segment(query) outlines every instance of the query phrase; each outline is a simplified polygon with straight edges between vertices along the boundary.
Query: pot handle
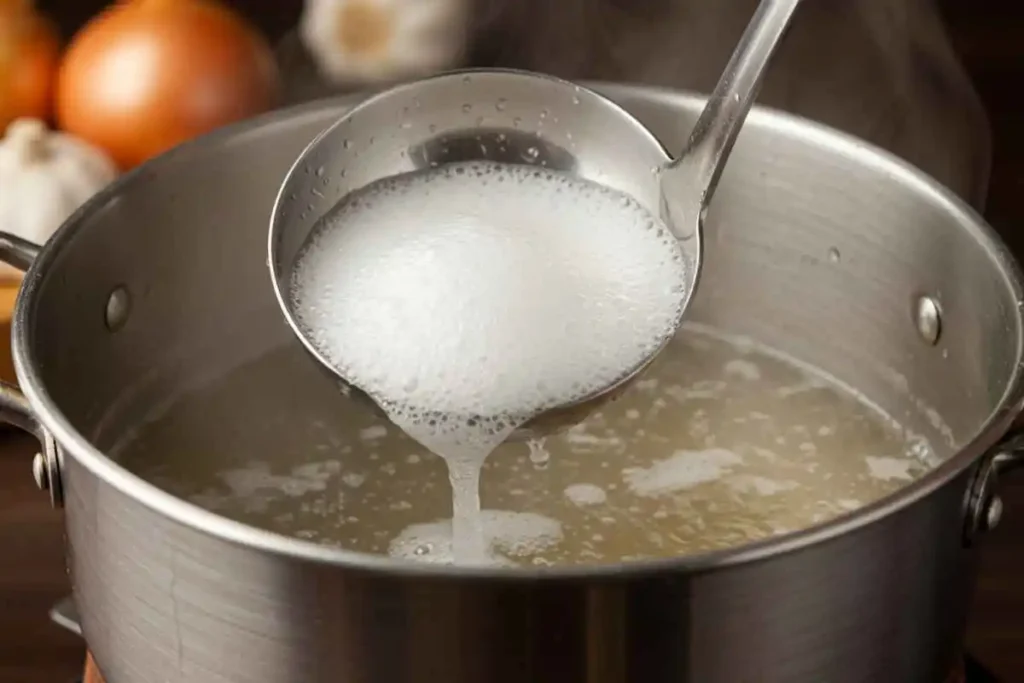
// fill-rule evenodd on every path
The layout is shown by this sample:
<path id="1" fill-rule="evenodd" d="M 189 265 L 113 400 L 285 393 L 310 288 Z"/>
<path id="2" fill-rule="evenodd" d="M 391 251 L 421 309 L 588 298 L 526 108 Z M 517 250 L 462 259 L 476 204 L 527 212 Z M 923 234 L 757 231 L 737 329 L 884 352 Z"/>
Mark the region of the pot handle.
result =
<path id="1" fill-rule="evenodd" d="M 22 271 L 27 271 L 37 257 L 41 247 L 34 243 L 9 233 L 0 231 L 0 261 Z"/>
<path id="2" fill-rule="evenodd" d="M 49 493 L 52 504 L 56 507 L 62 506 L 63 496 L 59 473 L 59 453 L 55 441 L 37 418 L 28 401 L 18 388 L 0 381 L 0 422 L 10 424 L 34 435 L 40 442 L 41 450 L 33 459 L 33 473 L 38 486 Z M 22 271 L 28 270 L 40 252 L 41 246 L 12 234 L 0 231 L 0 261 Z"/>
<path id="3" fill-rule="evenodd" d="M 981 460 L 968 491 L 966 503 L 966 517 L 964 533 L 964 543 L 968 546 L 972 545 L 979 536 L 997 526 L 1001 520 L 1004 509 L 1003 502 L 997 491 L 1000 478 L 1018 469 L 1024 469 L 1024 413 L 1020 413 L 1006 434 L 992 450 L 989 455 Z"/>
<path id="4" fill-rule="evenodd" d="M 60 476 L 60 455 L 54 439 L 36 417 L 28 401 L 19 389 L 4 382 L 0 382 L 0 421 L 17 427 L 36 436 L 42 448 L 34 457 L 32 463 L 33 476 L 39 488 L 48 492 L 53 507 L 61 507 L 63 503 L 63 493 Z"/>

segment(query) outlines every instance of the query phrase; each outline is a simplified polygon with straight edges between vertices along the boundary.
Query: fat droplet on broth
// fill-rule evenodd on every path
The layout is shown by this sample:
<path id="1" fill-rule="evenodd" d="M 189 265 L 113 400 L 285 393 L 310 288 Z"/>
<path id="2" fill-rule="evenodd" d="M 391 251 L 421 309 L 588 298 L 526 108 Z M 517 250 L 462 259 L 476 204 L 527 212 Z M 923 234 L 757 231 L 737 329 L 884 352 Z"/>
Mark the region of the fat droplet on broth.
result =
<path id="1" fill-rule="evenodd" d="M 605 490 L 599 486 L 585 483 L 569 485 L 564 491 L 566 497 L 574 504 L 578 506 L 584 506 L 601 505 L 607 501 L 607 494 Z"/>

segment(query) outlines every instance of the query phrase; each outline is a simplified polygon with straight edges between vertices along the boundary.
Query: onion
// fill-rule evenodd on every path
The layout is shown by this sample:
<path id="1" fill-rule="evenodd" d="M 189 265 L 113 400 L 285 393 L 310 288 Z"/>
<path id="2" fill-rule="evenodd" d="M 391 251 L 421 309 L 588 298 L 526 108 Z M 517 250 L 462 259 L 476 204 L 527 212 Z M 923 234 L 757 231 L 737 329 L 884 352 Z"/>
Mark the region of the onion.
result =
<path id="1" fill-rule="evenodd" d="M 270 48 L 256 30 L 234 12 L 211 0 L 129 0 L 114 5 L 89 22 L 73 39 L 61 66 L 57 91 L 57 116 L 60 127 L 106 151 L 122 169 L 130 168 L 178 144 L 229 123 L 260 113 L 275 104 L 279 78 Z"/>
<path id="2" fill-rule="evenodd" d="M 18 118 L 27 117 L 48 120 L 51 112 L 52 87 L 59 63 L 60 45 L 56 30 L 48 20 L 34 10 L 34 3 L 30 0 L 0 0 L 0 131 L 5 130 L 9 123 Z"/>

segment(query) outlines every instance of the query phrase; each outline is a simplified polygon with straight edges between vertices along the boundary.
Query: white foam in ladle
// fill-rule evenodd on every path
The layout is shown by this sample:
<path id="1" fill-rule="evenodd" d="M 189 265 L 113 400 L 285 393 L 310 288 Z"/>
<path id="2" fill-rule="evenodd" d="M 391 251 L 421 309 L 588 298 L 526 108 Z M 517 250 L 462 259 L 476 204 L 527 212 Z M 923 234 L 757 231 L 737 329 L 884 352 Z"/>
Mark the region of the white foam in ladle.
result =
<path id="1" fill-rule="evenodd" d="M 763 0 L 679 159 L 671 161 L 655 138 L 631 115 L 599 95 L 558 79 L 520 72 L 481 71 L 444 75 L 397 87 L 362 103 L 308 146 L 282 186 L 271 224 L 270 263 L 276 290 L 289 321 L 309 350 L 330 370 L 371 397 L 402 429 L 448 461 L 454 491 L 453 548 L 457 560 L 485 561 L 477 493 L 482 458 L 523 425 L 601 397 L 640 372 L 675 333 L 696 284 L 701 260 L 701 223 L 723 165 L 752 102 L 765 66 L 800 0 Z"/>

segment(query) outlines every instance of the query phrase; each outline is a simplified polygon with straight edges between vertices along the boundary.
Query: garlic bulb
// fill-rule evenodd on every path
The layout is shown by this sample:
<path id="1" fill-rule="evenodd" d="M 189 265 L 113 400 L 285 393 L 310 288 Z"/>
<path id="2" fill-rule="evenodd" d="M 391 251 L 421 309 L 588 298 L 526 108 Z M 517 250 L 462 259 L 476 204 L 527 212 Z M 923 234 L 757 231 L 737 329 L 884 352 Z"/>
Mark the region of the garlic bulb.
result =
<path id="1" fill-rule="evenodd" d="M 468 0 L 306 0 L 298 30 L 303 42 L 324 77 L 340 85 L 359 85 L 386 82 L 425 75 L 458 66 L 465 49 L 469 21 Z"/>
<path id="2" fill-rule="evenodd" d="M 49 130 L 41 120 L 23 118 L 12 121 L 0 143 L 0 230 L 42 245 L 75 210 L 116 177 L 117 172 L 113 163 L 102 151 L 70 135 Z M 0 275 L 7 276 L 16 273 L 10 267 L 0 268 Z"/>

